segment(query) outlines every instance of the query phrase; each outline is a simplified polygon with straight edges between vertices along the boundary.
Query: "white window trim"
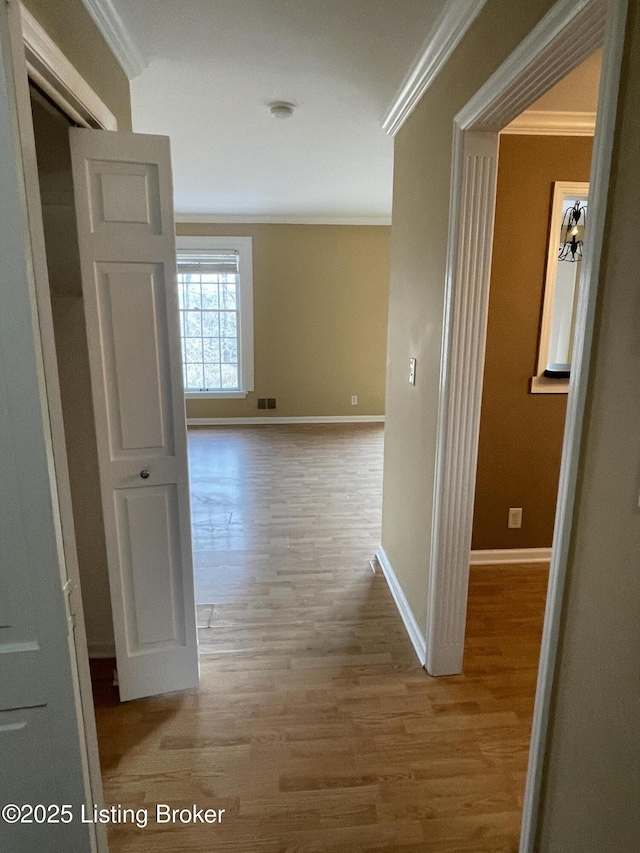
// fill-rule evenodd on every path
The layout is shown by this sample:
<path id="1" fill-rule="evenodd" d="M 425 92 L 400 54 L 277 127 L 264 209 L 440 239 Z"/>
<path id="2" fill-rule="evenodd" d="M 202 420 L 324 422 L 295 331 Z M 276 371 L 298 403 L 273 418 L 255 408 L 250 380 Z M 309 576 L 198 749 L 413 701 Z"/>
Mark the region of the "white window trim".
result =
<path id="1" fill-rule="evenodd" d="M 226 390 L 199 392 L 185 391 L 185 397 L 189 399 L 224 399 L 245 398 L 249 392 L 254 391 L 254 350 L 252 238 L 233 236 L 176 236 L 176 251 L 199 251 L 233 249 L 239 252 L 240 304 L 239 321 L 240 325 L 239 344 L 239 368 L 240 390 L 230 391 Z"/>

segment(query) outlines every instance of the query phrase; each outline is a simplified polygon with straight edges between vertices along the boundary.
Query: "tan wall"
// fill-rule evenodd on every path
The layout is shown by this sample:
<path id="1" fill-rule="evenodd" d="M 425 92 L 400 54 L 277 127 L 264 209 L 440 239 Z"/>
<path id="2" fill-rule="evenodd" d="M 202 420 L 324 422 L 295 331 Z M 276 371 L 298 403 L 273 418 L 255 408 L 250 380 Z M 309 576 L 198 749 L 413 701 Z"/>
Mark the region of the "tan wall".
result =
<path id="1" fill-rule="evenodd" d="M 120 130 L 131 130 L 131 113 L 129 81 L 92 19 L 81 0 L 23 0 L 24 4 L 70 61 L 117 118 Z"/>
<path id="2" fill-rule="evenodd" d="M 104 525 L 99 483 L 95 427 L 91 402 L 91 391 L 83 300 L 81 296 L 54 294 L 52 298 L 53 315 L 67 449 L 82 597 L 89 654 L 107 654 L 113 649 L 114 639 Z"/>
<path id="3" fill-rule="evenodd" d="M 98 464 L 80 271 L 67 124 L 60 118 L 34 103 L 33 114 L 40 185 L 43 196 L 43 218 L 61 396 L 84 614 L 90 653 L 108 651 L 114 643 L 104 527 L 98 473 Z"/>
<path id="4" fill-rule="evenodd" d="M 562 79 L 538 100 L 531 105 L 530 110 L 536 110 L 592 112 L 597 112 L 598 94 L 602 62 L 602 50 L 597 50 L 576 68 Z"/>
<path id="5" fill-rule="evenodd" d="M 388 253 L 390 228 L 382 226 L 275 225 L 213 225 L 177 224 L 178 235 L 229 235 L 253 237 L 253 262 L 255 365 L 255 392 L 240 400 L 189 400 L 187 406 L 188 417 L 224 417 L 358 415 L 383 414 L 389 267 Z M 264 412 L 257 410 L 257 397 L 276 397 L 277 410 Z M 358 394 L 358 406 L 351 405 L 350 397 Z"/>
<path id="6" fill-rule="evenodd" d="M 640 280 L 636 247 L 640 225 L 640 3 L 632 0 L 622 71 L 621 108 L 613 154 L 613 170 L 603 262 L 575 518 L 561 628 L 558 667 L 552 705 L 548 762 L 544 777 L 541 828 L 538 850 L 542 853 L 619 853 L 638 850 L 640 845 L 640 511 L 637 504 L 640 485 Z"/>
<path id="7" fill-rule="evenodd" d="M 546 263 L 551 194 L 553 181 L 589 181 L 592 142 L 591 138 L 503 136 L 500 144 L 490 296 L 472 546 L 476 549 L 551 547 L 567 397 L 563 394 L 529 394 L 530 379 L 535 372 Z M 507 529 L 508 507 L 523 507 L 523 523 L 521 529 Z"/>
<path id="8" fill-rule="evenodd" d="M 425 625 L 434 477 L 438 394 L 450 188 L 453 118 L 552 5 L 552 0 L 536 0 L 516 4 L 511 0 L 491 0 L 484 8 L 440 74 L 396 137 L 395 152 L 393 220 L 391 243 L 391 277 L 390 288 L 382 543 L 419 625 Z M 417 357 L 416 386 L 411 386 L 407 381 L 409 357 Z"/>

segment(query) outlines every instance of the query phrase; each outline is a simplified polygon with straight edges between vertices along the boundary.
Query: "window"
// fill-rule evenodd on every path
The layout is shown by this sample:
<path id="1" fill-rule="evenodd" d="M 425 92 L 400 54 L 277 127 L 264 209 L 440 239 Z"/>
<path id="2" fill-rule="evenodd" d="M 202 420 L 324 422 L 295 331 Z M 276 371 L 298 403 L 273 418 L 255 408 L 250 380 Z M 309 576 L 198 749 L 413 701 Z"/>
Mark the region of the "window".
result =
<path id="1" fill-rule="evenodd" d="M 243 397 L 253 389 L 253 316 L 252 293 L 252 254 L 251 237 L 177 237 L 177 276 L 185 394 L 189 396 L 210 397 Z"/>
<path id="2" fill-rule="evenodd" d="M 568 393 L 582 260 L 582 244 L 588 201 L 589 183 L 554 182 L 550 217 L 549 238 L 543 307 L 539 338 L 537 371 L 531 382 L 531 393 Z"/>

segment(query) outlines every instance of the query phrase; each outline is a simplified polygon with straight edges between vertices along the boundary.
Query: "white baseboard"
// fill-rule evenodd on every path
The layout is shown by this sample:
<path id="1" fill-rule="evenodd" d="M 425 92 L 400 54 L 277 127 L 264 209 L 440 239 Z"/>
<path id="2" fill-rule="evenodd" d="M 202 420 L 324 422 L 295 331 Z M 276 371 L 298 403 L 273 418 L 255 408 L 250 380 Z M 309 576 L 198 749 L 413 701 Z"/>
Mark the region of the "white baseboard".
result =
<path id="1" fill-rule="evenodd" d="M 405 627 L 421 665 L 424 666 L 426 661 L 426 642 L 425 633 L 421 631 L 402 589 L 399 583 L 382 545 L 376 553 L 376 558 L 381 568 L 402 619 Z"/>
<path id="2" fill-rule="evenodd" d="M 384 423 L 385 415 L 354 415 L 352 416 L 320 416 L 298 417 L 249 417 L 187 418 L 187 426 L 243 425 L 264 424 L 317 424 L 340 423 Z"/>
<path id="3" fill-rule="evenodd" d="M 522 549 L 499 549 L 479 550 L 471 551 L 470 556 L 470 565 L 518 564 L 519 563 L 546 563 L 551 561 L 551 548 L 524 548 Z"/>
<path id="4" fill-rule="evenodd" d="M 87 647 L 88 649 L 88 657 L 91 659 L 102 659 L 115 658 L 116 655 L 114 643 L 89 643 Z"/>

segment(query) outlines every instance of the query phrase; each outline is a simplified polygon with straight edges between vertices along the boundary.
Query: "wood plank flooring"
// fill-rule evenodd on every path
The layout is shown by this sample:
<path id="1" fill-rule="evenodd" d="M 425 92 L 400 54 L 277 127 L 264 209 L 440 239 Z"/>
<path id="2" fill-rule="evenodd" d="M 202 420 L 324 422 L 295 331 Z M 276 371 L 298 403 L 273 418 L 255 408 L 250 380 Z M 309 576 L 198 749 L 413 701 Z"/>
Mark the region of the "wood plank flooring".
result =
<path id="1" fill-rule="evenodd" d="M 547 578 L 546 566 L 474 567 L 471 574 L 465 675 L 433 680 L 420 668 L 383 577 L 372 572 L 368 562 L 380 540 L 382 429 L 375 425 L 200 429 L 190 434 L 194 536 L 200 626 L 202 676 L 200 690 L 119 705 L 102 666 L 95 667 L 96 708 L 106 803 L 148 809 L 155 803 L 225 809 L 220 825 L 116 826 L 109 829 L 111 853 L 181 851 L 249 853 L 515 853 L 517 844 Z"/>

